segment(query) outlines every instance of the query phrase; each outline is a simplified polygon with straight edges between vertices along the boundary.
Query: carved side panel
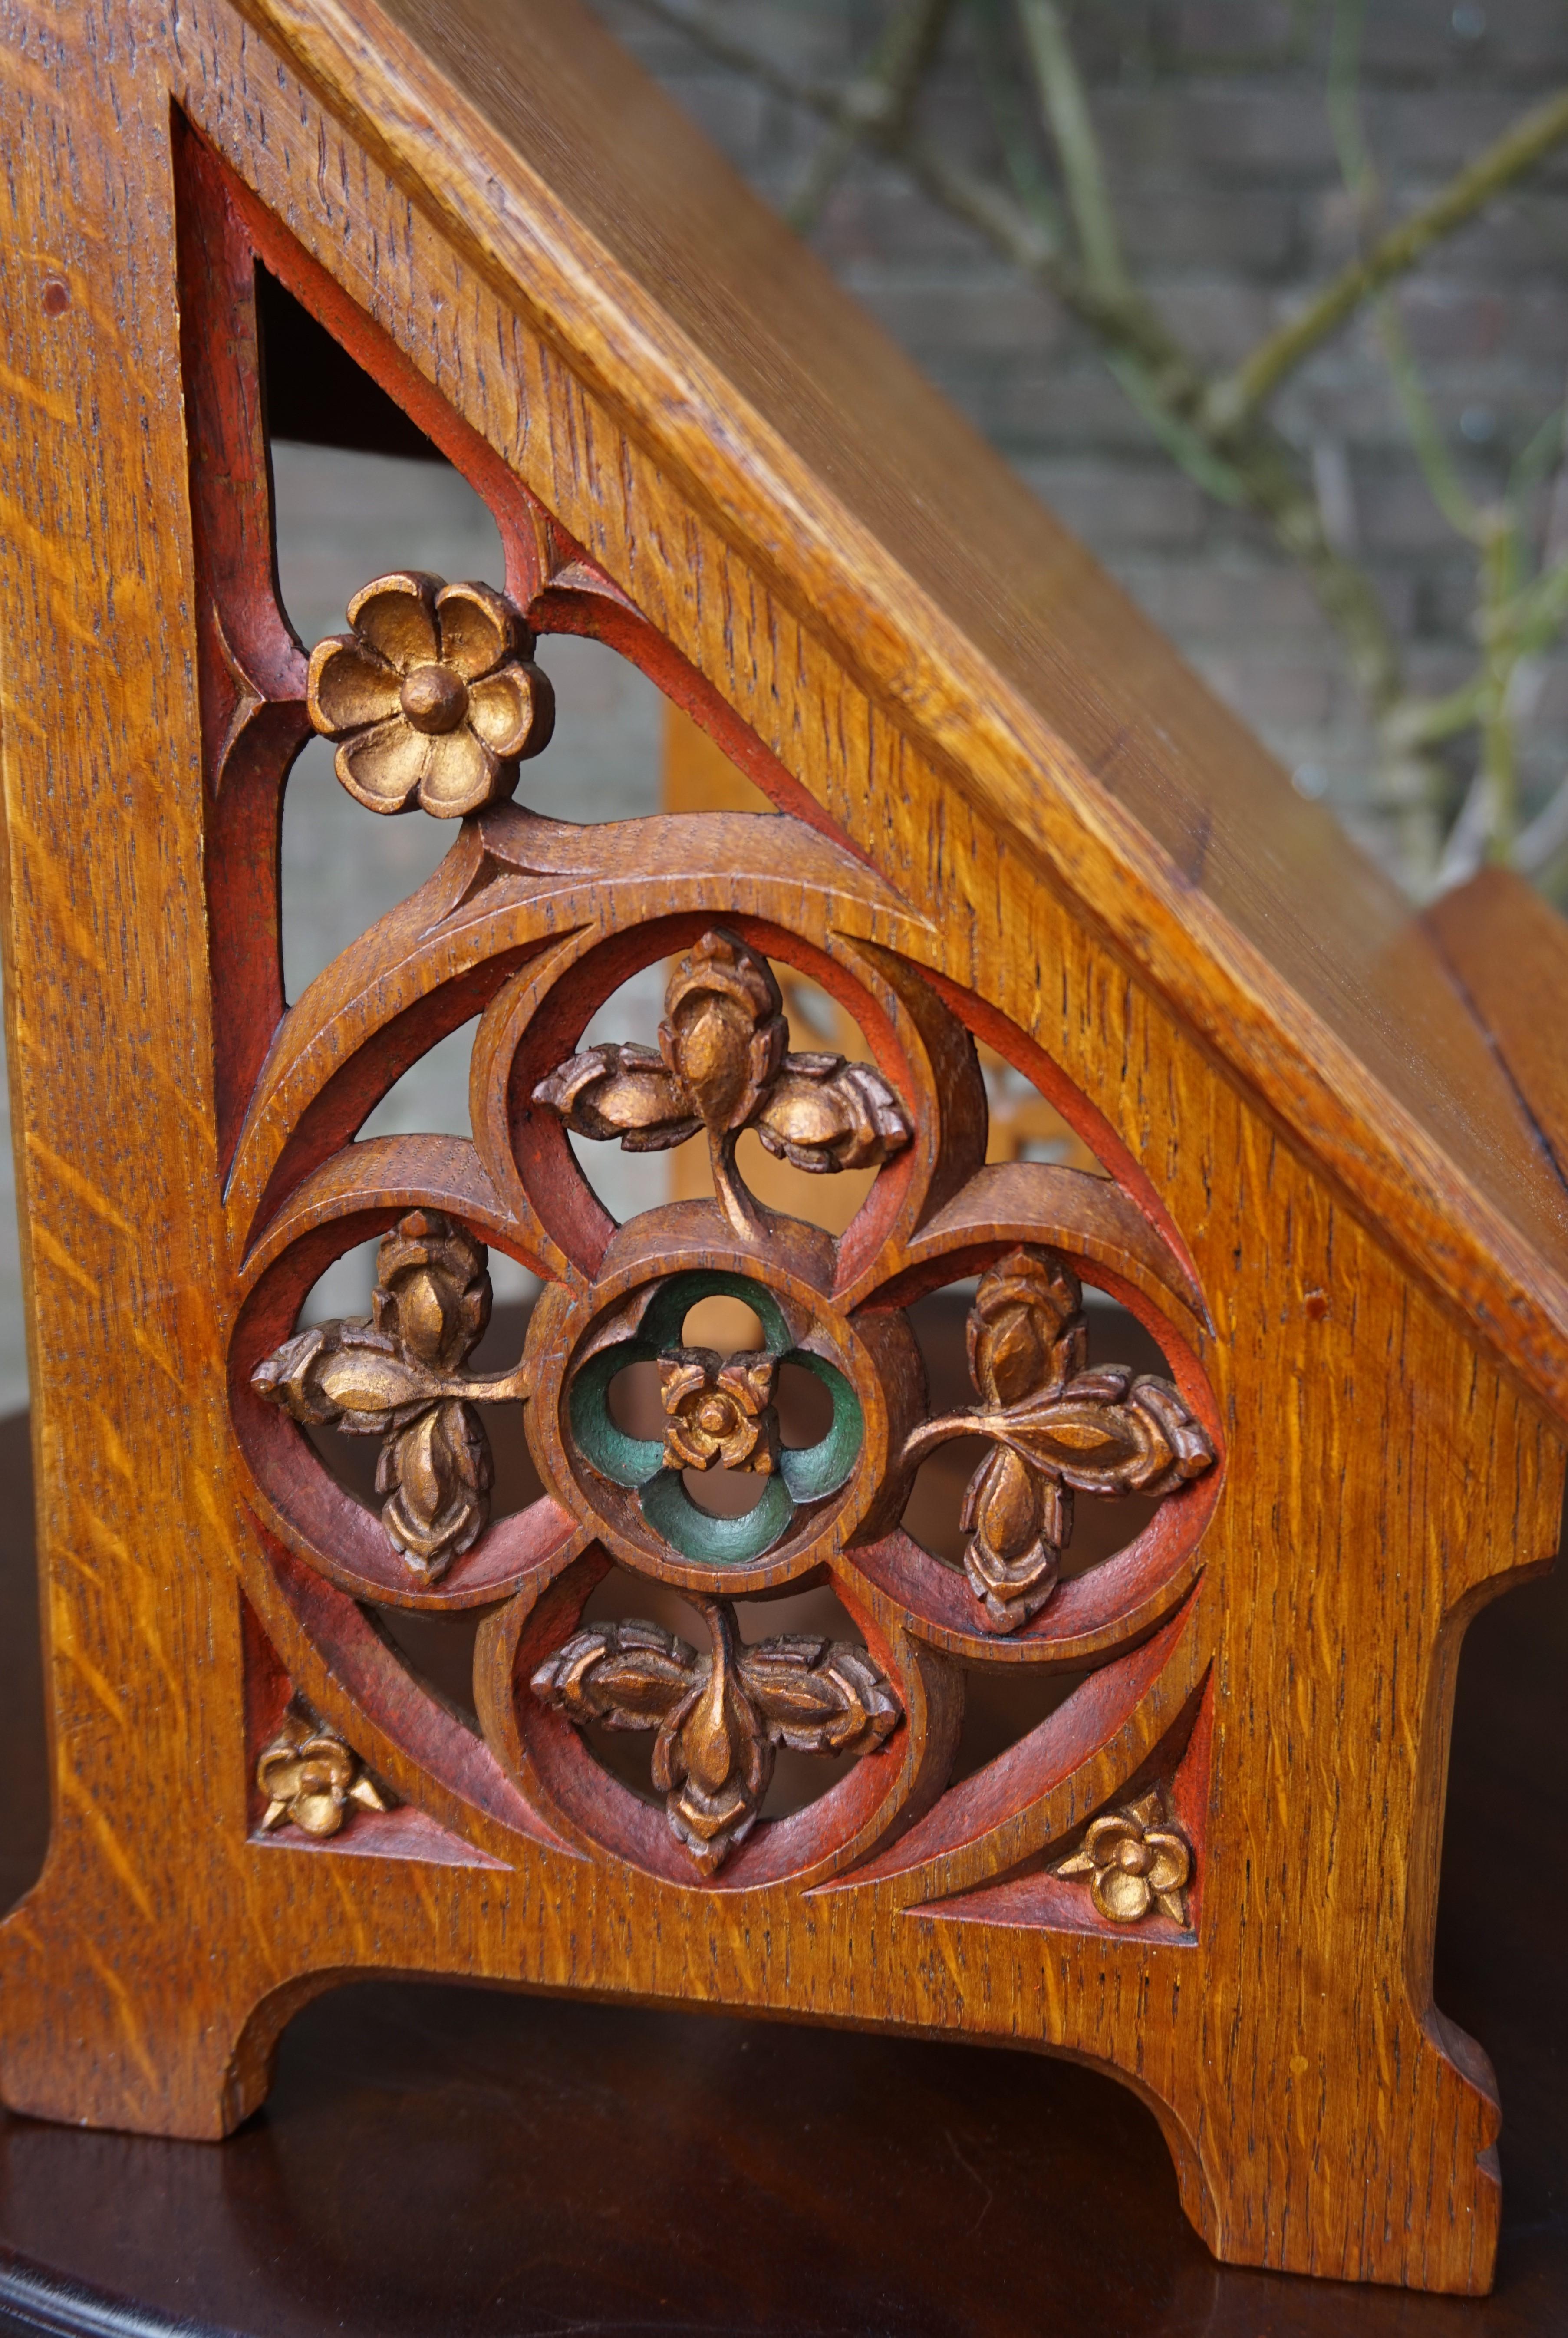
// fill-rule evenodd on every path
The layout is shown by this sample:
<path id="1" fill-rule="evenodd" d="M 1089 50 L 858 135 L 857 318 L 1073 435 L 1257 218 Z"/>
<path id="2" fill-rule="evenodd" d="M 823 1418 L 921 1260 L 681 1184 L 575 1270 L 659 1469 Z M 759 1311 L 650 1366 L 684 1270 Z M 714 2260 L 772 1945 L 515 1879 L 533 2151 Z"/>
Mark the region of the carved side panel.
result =
<path id="1" fill-rule="evenodd" d="M 1228 2255 L 1471 2287 L 1486 2279 L 1496 2215 L 1485 2078 L 1432 2017 L 1428 1971 L 1444 1726 L 1459 1623 L 1485 1580 L 1544 1547 L 1557 1469 L 1551 1434 L 1054 890 L 1017 840 L 992 831 L 561 360 L 219 0 L 145 28 L 141 133 L 165 137 L 173 85 L 251 184 L 182 143 L 181 292 L 197 542 L 190 565 L 178 365 L 100 321 L 174 314 L 167 170 L 80 144 L 96 238 L 73 280 L 71 375 L 146 420 L 134 496 L 96 504 L 64 619 L 29 634 L 41 734 L 124 778 L 127 813 L 83 833 L 80 792 L 7 717 L 13 924 L 27 1027 L 15 1057 L 41 1288 L 40 1450 L 56 1648 L 57 1848 L 39 1892 L 0 1932 L 0 2059 L 8 2102 L 44 2115 L 211 2136 L 256 2106 L 277 2029 L 323 1974 L 387 1967 L 981 2034 L 1094 2058 L 1159 2103 L 1193 2218 Z M 307 659 L 272 601 L 246 273 L 259 250 L 478 483 L 501 523 L 507 572 L 445 600 L 416 565 L 360 605 L 434 629 L 320 653 L 315 702 L 367 803 L 452 810 L 447 860 L 285 1012 L 276 970 L 276 830 L 288 759 L 309 722 Z M 644 665 L 790 816 L 565 828 L 524 809 L 555 630 L 595 633 Z M 575 1147 L 677 1135 L 713 1164 L 718 1194 L 615 1226 L 579 1169 Z M 1109 1176 L 985 1158 L 976 1038 L 1049 1097 Z M 410 1061 L 477 1015 L 467 1135 L 358 1141 L 367 1115 Z M 148 575 L 153 611 L 191 606 L 201 693 L 168 651 L 133 723 L 110 736 L 93 685 L 107 622 L 133 683 L 143 640 L 118 581 Z M 965 1547 L 954 1563 L 905 1530 L 909 1475 L 959 1437 L 975 1440 Z M 1067 1686 L 1047 1715 L 955 1781 L 963 1700 L 1003 1676 Z M 971 1390 L 932 1400 L 904 1310 L 954 1283 L 974 1311 Z M 525 1349 L 489 1372 L 473 1360 L 488 1250 L 541 1277 Z M 840 1233 L 750 1190 L 744 1160 L 769 1139 L 824 1192 L 857 1174 L 870 1191 Z M 684 967 L 656 1050 L 584 1034 L 629 973 Z M 377 1306 L 363 1325 L 305 1325 L 304 1298 L 334 1256 L 383 1241 Z M 800 977 L 858 1027 L 868 1055 L 780 1047 L 769 985 Z M 438 1695 L 393 1643 L 388 1617 L 444 1636 L 479 1623 L 469 1695 Z M 1164 1353 L 1152 1374 L 1082 1344 L 1075 1285 L 1119 1297 Z M 485 1460 L 525 1439 L 544 1491 L 527 1509 L 494 1515 Z M 743 1295 L 760 1330 L 729 1348 L 685 1330 L 692 1302 Z M 1082 1565 L 1091 1518 L 1147 1497 L 1152 1521 L 1112 1557 Z M 379 1490 L 356 1500 L 321 1458 L 356 1427 L 379 1457 Z M 276 1651 L 267 1707 L 245 1722 L 244 1605 Z M 828 1584 L 843 1620 L 789 1630 L 769 1603 Z M 813 1443 L 787 1435 L 783 1390 L 807 1374 L 826 1408 Z M 184 1950 L 192 1902 L 217 1948 L 195 2004 Z M 616 1384 L 634 1369 L 656 1384 L 652 1419 L 628 1420 Z M 760 1498 L 719 1520 L 701 1491 L 725 1474 Z M 793 1763 L 828 1789 L 789 1811 L 776 1790 Z M 456 640 L 458 605 L 494 620 L 482 643 Z M 389 1809 L 355 1800 L 349 1755 Z M 43 209 L 4 266 L 42 247 Z M 103 1050 L 80 1041 L 110 1000 Z"/>

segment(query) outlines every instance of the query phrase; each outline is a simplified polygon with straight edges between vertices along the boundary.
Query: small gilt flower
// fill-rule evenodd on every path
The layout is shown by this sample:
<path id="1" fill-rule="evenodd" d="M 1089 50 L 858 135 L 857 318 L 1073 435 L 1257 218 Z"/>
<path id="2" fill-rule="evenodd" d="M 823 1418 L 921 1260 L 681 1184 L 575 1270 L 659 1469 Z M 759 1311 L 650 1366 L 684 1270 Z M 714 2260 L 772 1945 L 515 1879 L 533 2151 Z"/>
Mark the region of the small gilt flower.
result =
<path id="1" fill-rule="evenodd" d="M 257 1783 L 270 1799 L 260 1824 L 269 1832 L 288 1822 L 318 1839 L 331 1836 L 341 1829 L 349 1802 L 369 1811 L 383 1812 L 389 1806 L 355 1754 L 338 1736 L 296 1703 L 286 1713 L 279 1734 L 259 1758 Z"/>
<path id="2" fill-rule="evenodd" d="M 775 1360 L 762 1351 L 747 1352 L 722 1361 L 716 1351 L 706 1349 L 678 1349 L 666 1351 L 658 1360 L 662 1399 L 667 1417 L 663 1460 L 665 1469 L 707 1470 L 716 1466 L 770 1474 L 778 1465 L 778 1424 L 772 1403 Z"/>
<path id="3" fill-rule="evenodd" d="M 1183 1893 L 1193 1871 L 1190 1844 L 1168 1820 L 1159 1792 L 1145 1795 L 1119 1812 L 1100 1817 L 1090 1825 L 1081 1849 L 1054 1870 L 1063 1878 L 1090 1877 L 1093 1903 L 1103 1919 L 1121 1924 L 1138 1923 L 1154 1908 L 1181 1926 L 1187 1920 Z"/>
<path id="4" fill-rule="evenodd" d="M 308 708 L 317 732 L 338 742 L 336 775 L 354 799 L 376 812 L 394 815 L 418 807 L 440 818 L 457 818 L 510 796 L 521 761 L 547 745 L 554 721 L 553 687 L 533 661 L 534 635 L 506 596 L 480 584 L 449 583 L 418 571 L 383 575 L 363 588 L 348 606 L 350 634 L 319 642 L 309 659 Z"/>

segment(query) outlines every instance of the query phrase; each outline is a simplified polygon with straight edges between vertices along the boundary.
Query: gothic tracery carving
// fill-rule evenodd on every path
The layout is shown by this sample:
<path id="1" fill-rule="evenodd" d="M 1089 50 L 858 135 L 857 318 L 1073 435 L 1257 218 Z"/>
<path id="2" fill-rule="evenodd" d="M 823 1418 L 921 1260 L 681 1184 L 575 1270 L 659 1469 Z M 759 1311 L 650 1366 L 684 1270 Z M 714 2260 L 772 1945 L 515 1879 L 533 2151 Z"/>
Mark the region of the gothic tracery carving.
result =
<path id="1" fill-rule="evenodd" d="M 256 1391 L 303 1425 L 328 1425 L 346 1434 L 382 1437 L 376 1479 L 386 1532 L 413 1570 L 432 1582 L 476 1540 L 486 1521 L 494 1463 L 475 1403 L 505 1401 L 525 1392 L 517 1372 L 485 1380 L 465 1376 L 458 1369 L 485 1331 L 492 1297 L 484 1249 L 436 1211 L 416 1211 L 404 1217 L 379 1246 L 371 1319 L 329 1322 L 300 1331 L 257 1366 L 251 1380 Z"/>
<path id="2" fill-rule="evenodd" d="M 554 1111 L 579 1135 L 601 1140 L 618 1137 L 626 1151 L 665 1150 L 707 1129 L 715 1189 L 732 1228 L 745 1240 L 766 1232 L 755 1203 L 735 1170 L 734 1147 L 741 1129 L 753 1125 L 766 1149 L 812 1174 L 878 1166 L 909 1142 L 908 1120 L 887 1082 L 873 1067 L 818 1052 L 786 1053 L 787 1032 L 779 985 L 767 961 L 724 928 L 707 931 L 671 976 L 658 1052 L 619 1042 L 595 1047 L 562 1064 L 534 1088 L 534 1100 Z"/>
<path id="3" fill-rule="evenodd" d="M 1127 1663 L 1185 1592 L 1200 1508 L 1102 1595 L 1060 1584 L 1075 1494 L 1181 1500 L 1214 1471 L 1215 1444 L 1175 1380 L 1090 1361 L 1075 1255 L 1132 1254 L 1177 1294 L 1181 1278 L 1138 1209 L 1104 1180 L 1044 1167 L 985 1168 L 985 1094 L 964 1027 L 881 935 L 897 929 L 884 901 L 875 960 L 840 926 L 867 880 L 858 865 L 793 821 L 716 815 L 714 865 L 701 863 L 693 822 L 569 830 L 503 801 L 550 722 L 527 619 L 502 595 L 410 573 L 376 580 L 349 607 L 351 631 L 311 660 L 311 719 L 339 742 L 338 777 L 370 809 L 467 812 L 429 928 L 358 966 L 349 1004 L 322 987 L 295 1009 L 258 1089 L 266 1109 L 295 1081 L 272 1147 L 313 1108 L 312 1050 L 351 1014 L 361 1049 L 467 967 L 498 964 L 474 1055 L 474 1144 L 413 1137 L 346 1145 L 307 1174 L 294 1233 L 270 1233 L 272 1123 L 254 1106 L 232 1172 L 260 1278 L 304 1294 L 294 1246 L 332 1215 L 386 1224 L 369 1318 L 320 1324 L 244 1351 L 240 1385 L 302 1426 L 378 1437 L 381 1558 L 366 1546 L 364 1517 L 308 1493 L 317 1459 L 243 1429 L 263 1516 L 296 1553 L 358 1596 L 433 1610 L 486 1604 L 475 1693 L 489 1754 L 548 1822 L 684 1881 L 772 1872 L 765 1802 L 779 1748 L 853 1757 L 842 1778 L 781 1832 L 796 1870 L 819 1871 L 938 1793 L 960 1692 L 945 1649 L 972 1663 L 1084 1645 L 1093 1665 Z M 1083 1881 L 1105 1923 L 1182 1905 L 1191 1846 L 1142 1803 L 1096 1822 L 1058 1875 Z M 564 1129 L 637 1153 L 706 1136 L 716 1200 L 651 1211 L 608 1236 L 569 1151 L 530 1132 Z M 865 992 L 878 1064 L 789 1049 L 778 978 L 737 908 L 742 897 L 834 978 L 841 998 Z M 269 1820 L 325 1833 L 377 1790 L 333 1734 L 298 1714 L 265 1754 Z M 657 1050 L 619 1042 L 558 1053 L 622 977 L 640 926 L 675 916 L 693 939 L 671 967 Z M 841 1241 L 758 1204 L 736 1168 L 736 1140 L 749 1127 L 772 1154 L 814 1174 L 887 1167 Z M 926 1419 L 922 1367 L 902 1306 L 952 1276 L 981 1271 L 967 1324 L 975 1405 Z M 897 1525 L 920 1461 L 947 1439 L 987 1440 L 965 1497 L 962 1576 L 913 1545 Z M 486 1379 L 467 1369 L 491 1309 L 481 1223 L 544 1279 L 520 1364 Z M 708 1623 L 708 1655 L 647 1621 L 582 1626 L 583 1604 L 609 1561 L 689 1597 Z M 533 1512 L 489 1525 L 492 1455 L 479 1406 L 527 1403 L 528 1444 L 547 1491 Z M 798 1632 L 745 1644 L 733 1602 L 830 1582 L 867 1643 Z M 590 1749 L 594 1727 L 649 1732 L 665 1826 L 651 1834 Z M 691 1305 L 714 1292 L 745 1299 L 761 1327 L 761 1345 L 728 1357 L 684 1338 Z M 808 1371 L 827 1396 L 828 1428 L 799 1446 L 780 1427 L 780 1367 Z M 656 1366 L 657 1433 L 623 1427 L 611 1398 L 620 1372 Z M 699 1504 L 684 1480 L 719 1471 L 753 1481 L 754 1505 L 730 1516 Z M 536 975 L 528 953 L 567 933 L 579 938 Z M 575 966 L 573 1003 L 557 1007 L 553 988 Z"/>
<path id="4" fill-rule="evenodd" d="M 616 1730 L 656 1730 L 652 1782 L 665 1796 L 669 1826 L 703 1874 L 713 1874 L 753 1828 L 770 1782 L 778 1746 L 805 1753 L 859 1755 L 876 1749 L 902 1718 L 898 1702 L 885 1677 L 863 1650 L 813 1636 L 787 1635 L 747 1647 L 740 1642 L 732 1607 L 719 1600 L 701 1608 L 712 1639 L 712 1655 L 701 1658 L 685 1642 L 642 1621 L 606 1626 L 577 1634 L 534 1673 L 533 1694 L 582 1726 L 597 1720 Z"/>
<path id="5" fill-rule="evenodd" d="M 949 1414 L 923 1425 L 906 1440 L 906 1458 L 916 1459 L 947 1438 L 977 1433 L 994 1443 L 970 1483 L 964 1508 L 966 1574 L 991 1628 L 1008 1633 L 1040 1610 L 1054 1590 L 1072 1528 L 1073 1490 L 1102 1496 L 1171 1494 L 1213 1466 L 1214 1449 L 1208 1436 L 1171 1382 L 1114 1364 L 1089 1368 L 1081 1286 L 1071 1269 L 1053 1252 L 1018 1249 L 1000 1260 L 982 1280 L 966 1326 L 970 1370 L 985 1410 Z"/>

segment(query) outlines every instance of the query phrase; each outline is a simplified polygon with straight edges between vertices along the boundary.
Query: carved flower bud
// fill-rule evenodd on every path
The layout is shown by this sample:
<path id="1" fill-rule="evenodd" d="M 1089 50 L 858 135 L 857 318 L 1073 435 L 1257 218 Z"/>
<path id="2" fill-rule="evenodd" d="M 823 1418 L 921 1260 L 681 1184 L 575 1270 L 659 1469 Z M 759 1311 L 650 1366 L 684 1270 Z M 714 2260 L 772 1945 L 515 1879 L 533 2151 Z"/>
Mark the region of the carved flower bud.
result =
<path id="1" fill-rule="evenodd" d="M 997 1445 L 979 1466 L 966 1492 L 960 1525 L 971 1537 L 965 1554 L 965 1573 L 992 1627 L 1010 1632 L 1040 1610 L 1055 1586 L 1072 1522 L 1072 1493 L 1007 1446 Z"/>
<path id="2" fill-rule="evenodd" d="M 391 1541 L 432 1578 L 474 1545 L 486 1522 L 494 1468 L 489 1448 L 474 1409 L 464 1400 L 449 1399 L 429 1408 L 398 1437 L 385 1444 L 377 1462 L 376 1489 L 384 1496 L 381 1518 Z"/>
<path id="3" fill-rule="evenodd" d="M 829 1053 L 789 1053 L 755 1123 L 761 1144 L 771 1154 L 811 1173 L 879 1167 L 885 1160 L 908 1144 L 911 1133 L 902 1105 L 889 1085 L 875 1068 Z"/>
<path id="4" fill-rule="evenodd" d="M 433 1394 L 429 1375 L 417 1360 L 401 1354 L 393 1340 L 365 1322 L 334 1321 L 299 1332 L 256 1367 L 250 1381 L 257 1393 L 304 1425 L 334 1425 L 349 1434 L 380 1434 L 402 1425 L 428 1405 Z"/>
<path id="5" fill-rule="evenodd" d="M 492 1296 L 484 1248 L 439 1212 L 421 1210 L 407 1213 L 382 1241 L 377 1251 L 377 1278 L 373 1298 L 373 1318 L 377 1331 L 397 1341 L 437 1372 L 453 1372 L 483 1334 L 489 1319 Z"/>
<path id="6" fill-rule="evenodd" d="M 760 1351 L 738 1355 L 723 1362 L 714 1350 L 679 1349 L 667 1351 L 658 1359 L 662 1399 L 667 1417 L 663 1461 L 666 1468 L 707 1470 L 717 1466 L 769 1474 L 778 1467 L 779 1437 L 777 1417 L 771 1406 L 775 1369 L 774 1359 Z"/>
<path id="7" fill-rule="evenodd" d="M 1216 1458 L 1212 1441 L 1177 1390 L 1163 1379 L 1143 1375 L 1133 1380 L 1128 1402 L 1143 1428 L 1150 1459 L 1135 1489 L 1149 1497 L 1159 1497 L 1174 1491 L 1209 1469 Z"/>
<path id="8" fill-rule="evenodd" d="M 672 974 L 666 993 L 666 1018 L 659 1032 L 662 1056 L 711 1131 L 739 1131 L 757 1108 L 781 1064 L 788 1038 L 780 993 L 768 963 L 734 936 L 717 928 L 706 933 Z"/>
<path id="9" fill-rule="evenodd" d="M 1082 1314 L 1082 1290 L 1075 1274 L 1055 1253 L 1036 1254 L 1019 1249 L 1002 1259 L 983 1277 L 968 1321 L 968 1355 L 974 1383 L 988 1405 L 1013 1406 L 1031 1396 L 1054 1394 L 1087 1362 L 1087 1335 Z"/>

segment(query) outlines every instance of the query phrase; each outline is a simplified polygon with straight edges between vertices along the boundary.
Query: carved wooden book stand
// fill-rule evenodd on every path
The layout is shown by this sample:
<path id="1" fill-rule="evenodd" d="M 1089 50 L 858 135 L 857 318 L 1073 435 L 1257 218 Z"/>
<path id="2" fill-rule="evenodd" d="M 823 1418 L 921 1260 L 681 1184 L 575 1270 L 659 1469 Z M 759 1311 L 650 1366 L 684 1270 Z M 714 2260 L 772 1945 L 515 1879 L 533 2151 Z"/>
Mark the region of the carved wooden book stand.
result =
<path id="1" fill-rule="evenodd" d="M 1136 614 L 567 0 L 272 0 L 64 8 L 5 8 L 3 691 L 7 1025 L 25 1215 L 54 1739 L 54 1841 L 44 1880 L 0 1930 L 0 2092 L 36 2117 L 218 2138 L 262 2100 L 274 2040 L 306 1998 L 354 1973 L 441 1975 L 980 2037 L 1091 2059 L 1139 2092 L 1162 2124 L 1191 2220 L 1226 2259 L 1456 2290 L 1487 2285 L 1498 2225 L 1497 2108 L 1485 2057 L 1433 2009 L 1429 1970 L 1449 1713 L 1461 1631 L 1480 1600 L 1554 1547 L 1568 1388 L 1563 1190 L 1436 947 Z M 368 578 L 341 635 L 304 653 L 276 599 L 257 300 L 265 270 L 479 489 L 504 534 L 504 579 Z M 524 809 L 553 720 L 548 635 L 590 634 L 642 667 L 775 808 L 571 827 Z M 364 808 L 454 822 L 440 869 L 286 1007 L 279 977 L 278 845 L 286 774 L 314 725 Z M 474 1017 L 470 1137 L 355 1138 L 402 1071 Z M 713 1192 L 612 1223 L 570 1139 L 706 1150 Z M 977 1042 L 1051 1102 L 1098 1169 L 991 1160 Z M 1005 1669 L 1063 1689 L 1016 1743 L 952 1783 L 966 1684 Z M 424 1686 L 380 1619 L 397 1611 L 479 1625 L 470 1714 Z M 926 1550 L 900 1523 L 926 1455 L 974 1439 L 961 1565 Z M 935 1408 L 906 1310 L 965 1282 L 971 1393 Z M 494 1250 L 542 1279 L 522 1354 L 477 1373 Z M 760 1157 L 867 1185 L 837 1235 L 760 1197 Z M 381 1237 L 372 1315 L 300 1329 L 303 1300 L 335 1256 Z M 669 984 L 657 1047 L 582 1036 L 628 975 L 658 962 Z M 779 980 L 819 985 L 865 1047 L 792 1050 Z M 1085 1282 L 1132 1311 L 1166 1361 L 1135 1372 L 1086 1337 Z M 745 1301 L 760 1331 L 734 1353 L 687 1341 L 687 1315 L 714 1293 Z M 526 1437 L 544 1496 L 491 1518 L 493 1445 Z M 1127 1497 L 1141 1523 L 1102 1563 L 1075 1566 L 1073 1521 Z M 351 1499 L 324 1458 L 339 1430 L 377 1440 L 376 1507 Z M 827 1585 L 843 1626 L 780 1633 L 767 1603 Z M 825 1792 L 770 1816 L 779 1752 L 814 1756 Z M 755 1479 L 751 1507 L 722 1518 L 697 1496 L 714 1468 Z M 779 1405 L 792 1372 L 817 1384 L 818 1427 L 792 1439 Z M 653 1364 L 657 1415 L 630 1426 L 614 1382 Z M 642 1732 L 640 1788 L 606 1751 Z"/>

